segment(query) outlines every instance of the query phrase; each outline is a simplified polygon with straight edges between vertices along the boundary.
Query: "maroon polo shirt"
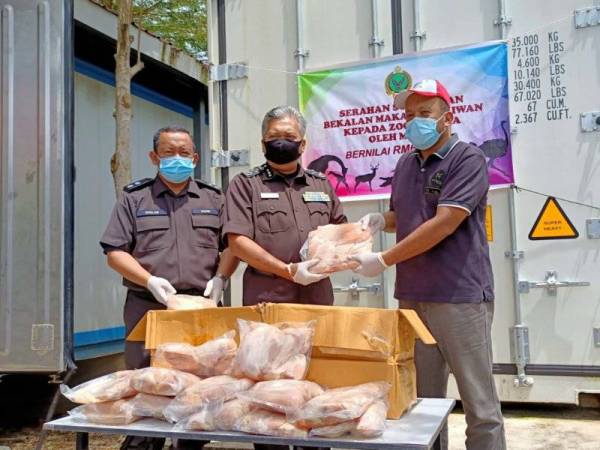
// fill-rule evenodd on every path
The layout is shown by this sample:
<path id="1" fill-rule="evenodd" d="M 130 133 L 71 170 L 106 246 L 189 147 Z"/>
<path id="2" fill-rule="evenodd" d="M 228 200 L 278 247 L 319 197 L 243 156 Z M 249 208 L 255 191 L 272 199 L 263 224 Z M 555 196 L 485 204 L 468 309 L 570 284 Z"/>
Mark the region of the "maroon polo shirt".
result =
<path id="1" fill-rule="evenodd" d="M 453 135 L 444 147 L 423 161 L 419 151 L 403 155 L 398 161 L 393 178 L 390 208 L 395 213 L 397 242 L 401 241 L 422 224 L 435 216 L 438 206 L 459 207 L 470 214 L 452 234 L 428 251 L 396 265 L 395 297 L 400 300 L 460 303 L 475 303 L 494 300 L 492 273 L 485 224 L 485 213 L 489 186 L 486 160 L 480 148 L 460 141 Z"/>
<path id="2" fill-rule="evenodd" d="M 228 233 L 243 235 L 251 239 L 268 252 L 285 263 L 300 262 L 299 252 L 309 233 L 321 225 L 345 223 L 347 219 L 344 214 L 339 200 L 327 179 L 322 173 L 300 167 L 296 175 L 286 176 L 275 172 L 266 164 L 262 165 L 233 178 L 227 190 L 225 203 L 224 222 L 222 233 L 225 241 Z M 263 302 L 276 302 L 318 304 L 331 305 L 334 299 L 332 287 L 329 277 L 305 287 L 270 273 L 262 272 L 249 266 L 244 273 L 243 284 L 243 305 L 251 305 Z"/>

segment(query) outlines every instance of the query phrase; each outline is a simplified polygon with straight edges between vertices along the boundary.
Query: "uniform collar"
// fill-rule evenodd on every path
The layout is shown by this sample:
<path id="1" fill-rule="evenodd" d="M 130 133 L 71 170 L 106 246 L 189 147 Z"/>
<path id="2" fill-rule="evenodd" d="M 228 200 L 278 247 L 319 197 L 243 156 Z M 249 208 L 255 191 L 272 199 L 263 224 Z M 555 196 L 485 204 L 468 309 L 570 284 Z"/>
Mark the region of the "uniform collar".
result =
<path id="1" fill-rule="evenodd" d="M 455 146 L 458 142 L 458 137 L 456 133 L 452 133 L 450 137 L 446 144 L 442 147 L 435 153 L 430 156 L 435 156 L 443 160 L 450 152 Z M 421 154 L 421 150 L 415 149 L 411 154 L 412 156 L 416 156 L 420 158 Z"/>
<path id="2" fill-rule="evenodd" d="M 160 196 L 166 192 L 173 194 L 167 185 L 162 181 L 158 175 L 157 175 L 154 183 L 152 187 L 153 195 L 156 197 Z M 190 179 L 187 186 L 176 196 L 181 196 L 189 194 L 198 197 L 201 195 L 199 186 L 195 183 L 193 179 Z"/>
<path id="3" fill-rule="evenodd" d="M 289 177 L 283 174 L 277 172 L 272 169 L 267 163 L 263 163 L 262 175 L 263 179 L 270 181 L 279 179 L 280 180 L 290 180 L 291 176 Z M 293 180 L 304 181 L 302 182 L 306 183 L 306 176 L 304 168 L 299 164 L 299 168 L 297 172 L 293 177 Z"/>

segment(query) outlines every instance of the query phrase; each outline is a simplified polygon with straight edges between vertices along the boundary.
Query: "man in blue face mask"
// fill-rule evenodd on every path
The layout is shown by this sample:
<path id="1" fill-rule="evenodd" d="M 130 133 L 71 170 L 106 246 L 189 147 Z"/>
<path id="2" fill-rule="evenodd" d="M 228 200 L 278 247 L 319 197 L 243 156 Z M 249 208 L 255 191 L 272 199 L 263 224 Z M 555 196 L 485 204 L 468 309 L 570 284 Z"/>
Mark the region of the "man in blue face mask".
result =
<path id="1" fill-rule="evenodd" d="M 355 272 L 368 277 L 376 276 L 392 265 L 396 267 L 395 295 L 400 307 L 416 310 L 437 341 L 437 346 L 427 346 L 418 341 L 415 346 L 415 361 L 417 372 L 418 397 L 445 397 L 450 369 L 456 379 L 467 421 L 466 446 L 468 450 L 502 450 L 506 448 L 502 415 L 492 372 L 491 326 L 493 315 L 493 280 L 485 226 L 488 184 L 487 163 L 481 150 L 460 140 L 450 129 L 454 119 L 451 109 L 451 98 L 438 80 L 424 80 L 395 98 L 395 107 L 406 111 L 406 136 L 416 150 L 399 158 L 393 178 L 390 210 L 384 214 L 371 213 L 361 219 L 364 229 L 396 233 L 397 244 L 386 251 L 362 255 L 355 258 L 360 264 Z M 448 448 L 448 434 L 446 426 L 433 448 L 444 450 Z"/>
<path id="2" fill-rule="evenodd" d="M 107 257 L 108 265 L 122 276 L 127 293 L 124 311 L 125 329 L 127 336 L 149 310 L 164 309 L 168 296 L 175 293 L 206 296 L 219 303 L 226 282 L 238 265 L 238 259 L 222 248 L 220 236 L 224 196 L 219 188 L 202 180 L 193 178 L 193 172 L 199 158 L 188 130 L 172 126 L 159 129 L 153 139 L 153 149 L 149 153 L 150 160 L 157 169 L 157 176 L 136 181 L 125 187 L 114 209 L 108 225 L 100 243 Z M 149 354 L 144 349 L 144 343 L 125 341 L 125 365 L 130 370 L 148 366 L 150 362 Z M 154 450 L 163 448 L 164 439 L 128 436 L 122 446 L 121 450 L 146 449 Z M 202 441 L 176 442 L 174 449 L 201 449 Z"/>

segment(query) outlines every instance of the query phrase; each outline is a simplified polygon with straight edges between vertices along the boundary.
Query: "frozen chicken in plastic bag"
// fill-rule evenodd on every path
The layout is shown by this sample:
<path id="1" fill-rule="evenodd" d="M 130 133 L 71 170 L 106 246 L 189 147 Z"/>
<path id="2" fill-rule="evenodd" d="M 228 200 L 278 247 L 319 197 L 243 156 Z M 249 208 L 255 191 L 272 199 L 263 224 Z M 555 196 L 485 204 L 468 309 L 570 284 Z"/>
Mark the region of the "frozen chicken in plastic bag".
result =
<path id="1" fill-rule="evenodd" d="M 357 425 L 357 421 L 353 420 L 334 425 L 319 427 L 311 429 L 309 433 L 309 437 L 316 437 L 335 438 L 350 434 L 354 434 L 356 430 Z"/>
<path id="2" fill-rule="evenodd" d="M 301 257 L 306 260 L 319 259 L 318 263 L 310 268 L 310 272 L 326 274 L 357 268 L 358 263 L 350 258 L 359 254 L 372 252 L 373 239 L 370 230 L 362 230 L 360 223 L 348 223 L 346 224 L 333 224 L 321 226 L 310 232 L 301 252 Z"/>
<path id="3" fill-rule="evenodd" d="M 312 399 L 307 402 L 302 409 L 293 414 L 296 424 L 302 428 L 311 428 L 329 426 L 356 419 L 362 416 L 365 412 L 375 401 L 385 399 L 391 386 L 388 382 L 371 382 L 351 387 L 347 387 L 332 389 L 327 391 L 323 394 Z"/>
<path id="4" fill-rule="evenodd" d="M 233 431 L 236 423 L 245 415 L 257 408 L 250 402 L 240 398 L 235 398 L 224 403 L 215 414 L 214 419 L 214 424 L 216 429 L 226 431 Z"/>
<path id="5" fill-rule="evenodd" d="M 299 323 L 281 323 L 272 325 L 259 322 L 254 322 L 238 319 L 238 324 L 240 335 L 240 346 L 235 360 L 234 371 L 235 375 L 244 376 L 256 380 L 303 379 L 307 371 L 311 349 L 315 322 Z"/>
<path id="6" fill-rule="evenodd" d="M 75 403 L 85 404 L 112 401 L 133 396 L 138 392 L 130 385 L 131 378 L 135 371 L 131 370 L 125 370 L 113 373 L 91 380 L 72 388 L 70 388 L 65 385 L 60 385 L 60 391 L 66 398 Z"/>
<path id="7" fill-rule="evenodd" d="M 239 379 L 224 375 L 204 379 L 198 382 L 189 387 L 176 396 L 169 406 L 164 411 L 165 417 L 171 422 L 177 422 L 199 411 L 207 405 L 217 403 L 222 403 L 230 399 L 234 398 L 237 393 L 247 390 L 255 383 L 251 380 L 247 379 Z"/>
<path id="8" fill-rule="evenodd" d="M 192 430 L 201 431 L 216 431 L 215 416 L 216 413 L 222 406 L 221 402 L 213 402 L 204 405 L 196 412 L 190 416 L 179 422 L 175 425 L 174 429 Z"/>
<path id="9" fill-rule="evenodd" d="M 264 410 L 254 410 L 243 416 L 234 426 L 235 431 L 238 431 L 253 434 L 272 436 L 306 438 L 307 432 L 299 428 L 287 420 L 285 415 L 280 414 Z"/>
<path id="10" fill-rule="evenodd" d="M 323 394 L 324 390 L 317 384 L 310 381 L 287 379 L 259 382 L 246 392 L 238 394 L 238 398 L 246 400 L 250 402 L 258 407 L 280 413 L 287 414 L 302 408 L 307 401 L 319 395 Z"/>
<path id="11" fill-rule="evenodd" d="M 201 296 L 197 296 L 182 294 L 172 294 L 167 297 L 167 301 L 166 305 L 168 310 L 188 310 L 212 308 L 216 308 L 218 306 L 214 300 Z"/>
<path id="12" fill-rule="evenodd" d="M 109 425 L 123 425 L 132 423 L 142 418 L 134 415 L 131 404 L 129 400 L 118 400 L 100 403 L 92 403 L 78 406 L 67 413 L 76 420 Z"/>
<path id="13" fill-rule="evenodd" d="M 135 416 L 146 417 L 150 417 L 160 419 L 164 419 L 163 410 L 169 405 L 173 398 L 169 397 L 159 396 L 150 394 L 140 393 L 130 400 L 132 411 Z"/>
<path id="14" fill-rule="evenodd" d="M 358 421 L 356 428 L 356 434 L 362 437 L 371 438 L 377 437 L 384 433 L 388 408 L 388 403 L 384 400 L 378 400 L 373 403 L 365 412 Z"/>
<path id="15" fill-rule="evenodd" d="M 200 378 L 192 374 L 178 370 L 165 368 L 153 367 L 148 367 L 142 369 L 136 370 L 131 379 L 131 386 L 139 392 L 156 395 L 165 396 L 174 396 L 188 387 L 200 381 Z"/>
<path id="16" fill-rule="evenodd" d="M 235 331 L 232 330 L 217 338 L 210 340 L 199 346 L 194 346 L 184 343 L 168 343 L 159 345 L 153 357 L 153 365 L 159 367 L 168 367 L 191 373 L 204 378 L 220 375 L 225 375 L 230 374 L 237 351 L 237 344 L 235 340 Z"/>

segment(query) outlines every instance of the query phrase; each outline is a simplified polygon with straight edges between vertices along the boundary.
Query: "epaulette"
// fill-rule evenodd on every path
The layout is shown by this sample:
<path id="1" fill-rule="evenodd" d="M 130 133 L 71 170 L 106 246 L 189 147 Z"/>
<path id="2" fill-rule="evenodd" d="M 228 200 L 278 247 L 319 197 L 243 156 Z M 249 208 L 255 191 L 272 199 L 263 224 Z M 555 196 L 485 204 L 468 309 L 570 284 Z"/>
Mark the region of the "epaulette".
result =
<path id="1" fill-rule="evenodd" d="M 327 179 L 326 175 L 321 172 L 312 169 L 308 169 L 308 168 L 304 170 L 305 172 L 306 173 L 314 177 L 322 179 Z"/>
<path id="2" fill-rule="evenodd" d="M 130 193 L 151 185 L 154 182 L 155 178 L 142 178 L 144 179 L 137 180 L 125 186 L 123 189 L 125 192 Z"/>
<path id="3" fill-rule="evenodd" d="M 245 177 L 253 177 L 258 175 L 264 171 L 268 166 L 266 163 L 263 164 L 255 167 L 243 173 Z"/>
<path id="4" fill-rule="evenodd" d="M 222 189 L 217 186 L 211 183 L 205 181 L 201 179 L 195 179 L 195 181 L 199 186 L 200 187 L 206 187 L 215 191 L 219 193 L 222 193 Z"/>

